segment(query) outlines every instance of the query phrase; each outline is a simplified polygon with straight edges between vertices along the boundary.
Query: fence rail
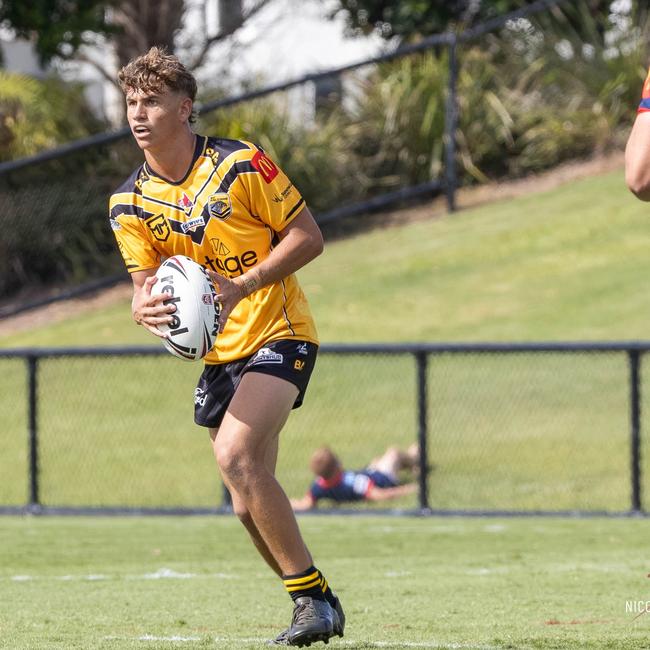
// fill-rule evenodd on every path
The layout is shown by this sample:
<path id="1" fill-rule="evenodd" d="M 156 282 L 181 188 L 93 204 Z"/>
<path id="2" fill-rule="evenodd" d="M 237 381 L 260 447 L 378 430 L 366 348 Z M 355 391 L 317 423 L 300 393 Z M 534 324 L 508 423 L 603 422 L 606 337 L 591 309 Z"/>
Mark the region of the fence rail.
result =
<path id="1" fill-rule="evenodd" d="M 521 514 L 644 515 L 644 486 L 648 488 L 642 416 L 644 402 L 642 361 L 650 341 L 606 342 L 322 345 L 319 362 L 307 400 L 316 402 L 289 419 L 289 463 L 279 469 L 281 481 L 293 490 L 304 489 L 310 479 L 306 469 L 309 452 L 321 437 L 356 461 L 390 443 L 408 444 L 417 438 L 420 448 L 417 503 L 400 500 L 393 512 L 416 514 Z M 204 514 L 230 511 L 221 486 L 186 483 L 202 452 L 190 450 L 175 471 L 178 449 L 189 445 L 181 432 L 192 414 L 182 412 L 198 370 L 193 364 L 180 364 L 159 347 L 29 348 L 0 350 L 0 364 L 14 364 L 2 377 L 15 377 L 12 386 L 2 385 L 0 408 L 15 415 L 22 401 L 27 416 L 6 418 L 6 467 L 0 469 L 14 493 L 0 493 L 0 513 L 85 514 Z M 22 479 L 28 488 L 21 504 L 16 483 Z M 374 512 L 378 510 L 354 507 L 335 512 Z M 167 443 L 161 442 L 161 430 L 170 429 Z M 26 449 L 19 451 L 18 439 L 26 440 Z M 15 364 L 24 363 L 21 374 Z"/>

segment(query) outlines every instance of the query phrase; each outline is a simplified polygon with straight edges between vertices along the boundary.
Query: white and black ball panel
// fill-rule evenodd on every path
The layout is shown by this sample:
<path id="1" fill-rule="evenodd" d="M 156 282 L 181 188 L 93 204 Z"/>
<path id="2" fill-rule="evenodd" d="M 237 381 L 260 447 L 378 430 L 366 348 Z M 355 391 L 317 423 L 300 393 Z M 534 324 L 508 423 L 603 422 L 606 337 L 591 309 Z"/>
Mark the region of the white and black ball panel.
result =
<path id="1" fill-rule="evenodd" d="M 174 303 L 176 311 L 171 314 L 172 323 L 159 325 L 159 329 L 168 335 L 162 342 L 170 353 L 183 360 L 194 361 L 202 358 L 212 349 L 218 330 L 219 305 L 216 299 L 216 291 L 205 269 L 187 256 L 176 255 L 165 260 L 156 273 L 157 280 L 152 289 L 152 295 L 167 293 L 171 296 L 164 304 Z"/>

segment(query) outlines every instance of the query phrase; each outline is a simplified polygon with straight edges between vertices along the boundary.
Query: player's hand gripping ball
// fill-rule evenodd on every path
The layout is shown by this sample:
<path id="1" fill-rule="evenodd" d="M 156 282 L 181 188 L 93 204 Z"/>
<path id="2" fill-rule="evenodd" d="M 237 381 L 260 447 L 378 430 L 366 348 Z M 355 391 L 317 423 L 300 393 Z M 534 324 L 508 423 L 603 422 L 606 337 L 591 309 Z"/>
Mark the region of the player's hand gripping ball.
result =
<path id="1" fill-rule="evenodd" d="M 193 361 L 201 359 L 212 349 L 218 332 L 220 307 L 216 297 L 216 291 L 205 269 L 187 256 L 176 255 L 167 259 L 159 268 L 156 273 L 157 282 L 152 286 L 152 295 L 167 293 L 171 296 L 164 304 L 174 303 L 176 311 L 171 314 L 172 322 L 157 327 L 168 336 L 163 341 L 164 346 L 173 355 L 184 360 Z"/>

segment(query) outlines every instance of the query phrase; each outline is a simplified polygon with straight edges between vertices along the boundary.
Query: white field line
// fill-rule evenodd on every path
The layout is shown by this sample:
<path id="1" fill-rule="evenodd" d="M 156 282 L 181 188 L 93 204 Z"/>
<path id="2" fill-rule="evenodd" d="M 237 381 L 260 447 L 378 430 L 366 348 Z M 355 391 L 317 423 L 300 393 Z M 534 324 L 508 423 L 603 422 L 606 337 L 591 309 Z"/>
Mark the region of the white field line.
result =
<path id="1" fill-rule="evenodd" d="M 150 635 L 144 635 L 138 638 L 138 640 L 143 641 L 170 642 L 194 642 L 202 640 L 200 637 L 196 637 L 172 636 L 167 637 Z"/>
<path id="2" fill-rule="evenodd" d="M 500 650 L 495 646 L 455 643 L 447 643 L 436 641 L 413 642 L 399 641 L 345 640 L 336 642 L 336 646 L 361 646 L 365 648 L 427 648 L 433 650 Z M 135 638 L 140 641 L 188 643 L 200 641 L 203 637 L 176 635 L 170 636 L 143 635 Z M 217 645 L 239 643 L 246 643 L 265 644 L 270 640 L 266 637 L 214 637 L 213 642 Z M 113 636 L 106 636 L 103 640 L 125 640 L 131 637 Z"/>
<path id="3" fill-rule="evenodd" d="M 392 642 L 388 641 L 356 640 L 351 640 L 336 641 L 335 646 L 360 646 L 366 648 L 428 648 L 434 650 L 500 650 L 495 646 L 471 644 L 447 643 L 436 641 L 413 642 L 399 641 Z M 252 637 L 248 638 L 236 637 L 215 637 L 213 641 L 217 644 L 226 643 L 264 643 L 268 641 L 268 638 Z"/>
<path id="4" fill-rule="evenodd" d="M 63 581 L 90 581 L 113 580 L 143 580 L 176 579 L 215 579 L 224 580 L 239 579 L 234 574 L 220 573 L 204 574 L 204 575 L 189 573 L 180 573 L 168 568 L 163 567 L 154 572 L 138 575 L 109 575 L 99 574 L 77 575 L 46 576 L 42 575 L 16 575 L 7 577 L 6 579 L 13 582 L 22 582 L 50 580 Z M 0 581 L 4 580 L 0 577 Z"/>

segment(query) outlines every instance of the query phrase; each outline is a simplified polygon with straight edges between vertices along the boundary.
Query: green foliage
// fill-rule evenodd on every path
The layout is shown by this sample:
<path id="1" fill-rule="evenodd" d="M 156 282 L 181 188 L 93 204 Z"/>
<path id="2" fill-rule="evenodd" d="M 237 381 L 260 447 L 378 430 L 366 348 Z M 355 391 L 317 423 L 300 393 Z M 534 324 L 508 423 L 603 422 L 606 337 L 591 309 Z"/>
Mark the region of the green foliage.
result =
<path id="1" fill-rule="evenodd" d="M 615 29 L 603 33 L 586 0 L 570 8 L 581 16 L 579 29 L 560 9 L 528 21 L 519 21 L 500 32 L 459 48 L 457 158 L 461 184 L 532 174 L 573 158 L 621 146 L 632 121 L 645 71 L 650 20 L 640 14 L 636 25 L 623 22 Z M 317 214 L 392 190 L 439 178 L 444 169 L 445 116 L 448 80 L 448 60 L 445 48 L 343 75 L 344 100 L 306 118 L 295 95 L 262 99 L 203 116 L 199 132 L 257 142 L 277 160 Z M 0 178 L 0 220 L 13 224 L 11 233 L 0 244 L 0 295 L 6 296 L 39 279 L 70 281 L 121 268 L 104 214 L 107 196 L 142 159 L 132 145 L 123 143 Z M 66 94 L 57 81 L 40 82 L 0 74 L 0 157 L 24 155 L 93 130 L 77 90 Z"/>
<path id="2" fill-rule="evenodd" d="M 439 33 L 507 13 L 526 4 L 524 0 L 454 0 L 450 2 L 431 2 L 424 0 L 338 0 L 338 12 L 344 13 L 349 30 L 353 33 L 377 33 L 387 39 L 397 37 L 401 40 L 412 40 L 417 37 Z"/>
<path id="3" fill-rule="evenodd" d="M 303 120 L 291 113 L 291 105 L 286 101 L 277 101 L 272 98 L 249 103 L 230 109 L 222 110 L 202 118 L 200 128 L 202 132 L 222 137 L 252 141 L 258 144 L 276 160 L 287 175 L 308 199 L 310 206 L 317 212 L 336 206 L 336 200 L 343 196 L 348 201 L 361 197 L 360 174 L 353 153 L 353 145 L 356 140 L 355 127 L 341 112 L 335 111 L 326 115 L 319 115 L 314 119 Z"/>
<path id="4" fill-rule="evenodd" d="M 364 170 L 366 195 L 372 195 L 378 192 L 426 181 L 440 174 L 442 163 L 442 136 L 444 128 L 447 56 L 422 55 L 403 59 L 391 64 L 384 64 L 367 77 L 358 80 L 357 101 L 351 115 L 357 126 L 357 139 L 355 145 L 355 154 L 361 162 L 360 167 Z"/>
<path id="5" fill-rule="evenodd" d="M 83 96 L 83 88 L 79 85 L 66 84 L 56 77 L 39 80 L 23 75 L 13 74 L 0 70 L 0 161 L 29 156 L 58 145 L 100 130 L 104 125 L 94 118 Z"/>
<path id="6" fill-rule="evenodd" d="M 0 24 L 13 30 L 17 35 L 33 41 L 42 63 L 48 61 L 55 56 L 69 56 L 86 42 L 90 33 L 107 34 L 110 30 L 106 22 L 106 7 L 111 3 L 104 0 L 31 0 L 27 3 L 23 0 L 3 0 L 0 4 Z"/>

